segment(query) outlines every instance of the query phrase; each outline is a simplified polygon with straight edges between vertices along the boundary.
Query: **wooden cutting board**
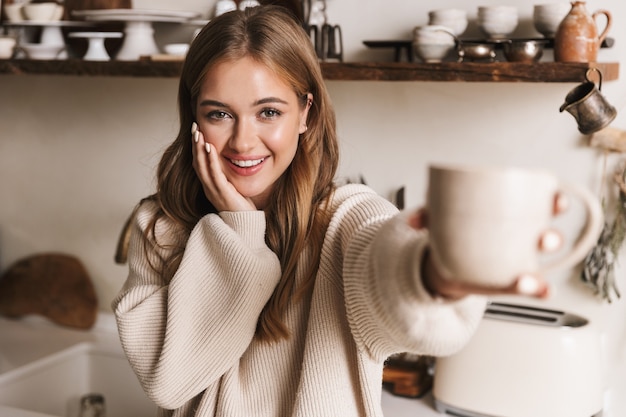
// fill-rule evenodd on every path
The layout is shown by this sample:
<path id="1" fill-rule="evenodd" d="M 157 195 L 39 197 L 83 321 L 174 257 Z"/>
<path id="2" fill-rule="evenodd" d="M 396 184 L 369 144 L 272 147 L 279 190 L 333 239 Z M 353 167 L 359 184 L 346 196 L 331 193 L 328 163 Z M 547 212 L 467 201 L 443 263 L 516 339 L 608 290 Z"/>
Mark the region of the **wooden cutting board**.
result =
<path id="1" fill-rule="evenodd" d="M 60 325 L 81 329 L 88 329 L 92 327 L 96 320 L 98 304 L 94 287 L 85 267 L 79 259 L 70 255 L 53 253 L 35 255 L 19 260 L 7 269 L 0 278 L 0 314 L 13 318 L 17 318 L 31 314 L 43 316 Z"/>

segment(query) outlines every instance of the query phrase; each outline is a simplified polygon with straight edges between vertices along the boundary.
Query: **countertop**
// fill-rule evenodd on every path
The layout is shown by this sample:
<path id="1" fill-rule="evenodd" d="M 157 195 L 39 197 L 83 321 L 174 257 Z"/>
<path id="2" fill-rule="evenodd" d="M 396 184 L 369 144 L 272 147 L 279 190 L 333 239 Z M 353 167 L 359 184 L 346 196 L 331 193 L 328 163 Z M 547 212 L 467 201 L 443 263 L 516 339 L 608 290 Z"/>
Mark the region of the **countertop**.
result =
<path id="1" fill-rule="evenodd" d="M 600 417 L 622 417 L 626 416 L 626 347 L 622 352 L 620 360 L 610 369 L 607 384 L 608 388 L 605 394 L 604 401 L 604 408 Z M 419 399 L 404 398 L 391 394 L 383 389 L 382 402 L 383 409 L 386 417 L 441 417 L 444 415 L 435 410 L 433 397 L 430 393 Z M 568 416 L 552 416 L 555 417 L 570 417 Z"/>
<path id="2" fill-rule="evenodd" d="M 0 317 L 0 380 L 4 374 L 72 346 L 84 342 L 94 342 L 121 351 L 113 317 L 109 314 L 101 314 L 94 328 L 90 331 L 81 331 L 64 328 L 51 324 L 42 318 L 34 317 L 18 320 L 12 320 Z M 383 389 L 382 400 L 382 406 L 386 417 L 442 417 L 441 413 L 437 412 L 434 407 L 432 395 L 428 394 L 419 399 L 407 398 L 394 395 Z M 602 417 L 622 417 L 626 415 L 626 353 L 622 352 L 621 359 L 611 370 L 608 383 L 609 387 L 605 397 L 605 406 Z M 0 404 L 0 416 L 14 416 L 14 413 L 5 414 Z M 31 415 L 27 413 L 22 415 Z"/>
<path id="3" fill-rule="evenodd" d="M 382 398 L 382 403 L 383 411 L 386 417 L 442 417 L 442 414 L 436 411 L 434 407 L 432 395 L 429 393 L 418 399 L 401 397 L 393 394 L 383 389 Z"/>

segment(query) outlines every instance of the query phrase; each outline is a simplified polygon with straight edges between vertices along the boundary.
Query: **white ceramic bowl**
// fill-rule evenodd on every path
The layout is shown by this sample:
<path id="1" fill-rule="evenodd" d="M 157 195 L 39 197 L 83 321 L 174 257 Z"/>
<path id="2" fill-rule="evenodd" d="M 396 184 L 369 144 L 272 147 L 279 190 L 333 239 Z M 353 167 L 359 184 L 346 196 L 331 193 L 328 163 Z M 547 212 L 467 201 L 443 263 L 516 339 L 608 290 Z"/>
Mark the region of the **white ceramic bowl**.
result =
<path id="1" fill-rule="evenodd" d="M 131 0 L 131 9 L 157 11 L 163 11 L 169 14 L 172 12 L 197 13 L 197 17 L 201 19 L 208 19 L 214 16 L 215 6 L 216 0 L 174 0 Z M 123 2 L 117 2 L 109 1 L 104 3 L 100 0 L 96 2 L 89 2 L 92 8 L 98 4 L 104 4 L 106 8 L 110 4 L 126 4 Z M 67 0 L 64 3 L 69 4 Z"/>
<path id="2" fill-rule="evenodd" d="M 436 10 L 432 10 L 428 13 L 429 17 L 429 25 L 436 25 L 448 27 L 456 36 L 461 35 L 466 29 L 468 25 L 467 12 L 460 9 L 438 9 Z"/>
<path id="3" fill-rule="evenodd" d="M 415 27 L 413 31 L 413 40 L 415 43 L 432 44 L 455 45 L 455 36 L 450 28 L 440 25 L 425 25 L 421 26 Z"/>
<path id="4" fill-rule="evenodd" d="M 47 2 L 45 3 L 28 3 L 24 4 L 23 9 L 22 8 L 25 19 L 33 21 L 38 22 L 45 22 L 49 21 L 58 20 L 58 5 L 53 2 Z"/>
<path id="5" fill-rule="evenodd" d="M 477 22 L 482 31 L 491 39 L 500 39 L 508 37 L 517 28 L 518 22 L 518 15 L 517 8 L 513 6 L 482 6 L 478 8 Z"/>
<path id="6" fill-rule="evenodd" d="M 456 40 L 455 36 L 449 28 L 439 25 L 426 25 L 415 27 L 413 31 L 413 50 L 415 55 L 423 61 L 428 63 L 441 62 L 456 45 Z"/>
<path id="7" fill-rule="evenodd" d="M 56 7 L 55 11 L 52 18 L 53 21 L 58 21 L 62 19 L 63 18 L 64 10 L 65 10 L 63 5 L 57 4 Z"/>
<path id="8" fill-rule="evenodd" d="M 173 43 L 169 44 L 165 44 L 163 48 L 166 54 L 170 55 L 179 56 L 185 56 L 188 50 L 190 45 L 186 43 Z"/>
<path id="9" fill-rule="evenodd" d="M 554 37 L 559 25 L 563 19 L 569 12 L 571 9 L 571 4 L 566 2 L 561 2 L 557 3 L 535 4 L 533 10 L 533 24 L 536 30 L 546 38 L 550 38 Z"/>
<path id="10" fill-rule="evenodd" d="M 227 12 L 237 10 L 237 3 L 233 0 L 218 0 L 215 5 L 215 9 L 214 16 L 216 17 Z"/>
<path id="11" fill-rule="evenodd" d="M 441 62 L 448 54 L 454 47 L 454 44 L 441 44 L 443 43 L 433 44 L 414 42 L 413 45 L 413 49 L 416 56 L 423 61 L 427 63 L 434 63 Z"/>
<path id="12" fill-rule="evenodd" d="M 45 44 L 25 43 L 21 43 L 20 48 L 25 51 L 27 57 L 31 59 L 44 60 L 50 60 L 57 59 L 65 48 L 64 45 L 49 45 Z"/>
<path id="13" fill-rule="evenodd" d="M 480 22 L 479 25 L 483 32 L 487 35 L 489 39 L 502 39 L 507 38 L 510 34 L 514 32 L 518 24 L 518 20 L 486 20 Z"/>
<path id="14" fill-rule="evenodd" d="M 260 6 L 260 4 L 258 0 L 241 0 L 238 6 L 239 10 L 243 10 L 249 7 L 255 7 Z"/>
<path id="15" fill-rule="evenodd" d="M 12 4 L 5 4 L 3 7 L 5 14 L 7 18 L 10 22 L 21 22 L 24 20 L 23 11 L 23 4 L 19 3 L 14 3 Z"/>
<path id="16" fill-rule="evenodd" d="M 518 14 L 517 7 L 513 6 L 499 5 L 493 5 L 489 6 L 478 6 L 478 17 L 484 16 L 495 17 L 508 17 L 513 16 L 517 17 Z"/>

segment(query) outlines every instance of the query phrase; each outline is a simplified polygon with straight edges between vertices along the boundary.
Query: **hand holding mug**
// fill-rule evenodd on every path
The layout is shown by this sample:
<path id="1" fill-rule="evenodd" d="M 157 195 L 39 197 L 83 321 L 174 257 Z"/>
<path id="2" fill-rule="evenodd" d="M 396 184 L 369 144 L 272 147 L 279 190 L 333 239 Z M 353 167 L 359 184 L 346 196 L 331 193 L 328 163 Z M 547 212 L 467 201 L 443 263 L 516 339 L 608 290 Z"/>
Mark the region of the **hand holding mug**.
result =
<path id="1" fill-rule="evenodd" d="M 540 277 L 548 271 L 571 267 L 583 259 L 596 242 L 603 225 L 603 218 L 600 203 L 588 190 L 559 180 L 548 172 L 510 168 L 498 169 L 433 166 L 430 170 L 426 214 L 413 218 L 414 226 L 427 226 L 430 238 L 430 252 L 424 268 L 436 277 L 430 280 L 433 287 L 439 286 L 441 280 L 447 281 L 447 285 L 439 289 L 462 296 L 463 292 L 490 294 L 497 293 L 547 295 L 547 286 Z M 539 257 L 542 252 L 560 245 L 559 235 L 549 229 L 554 214 L 563 210 L 563 193 L 582 201 L 587 215 L 581 236 L 560 258 L 546 263 Z"/>

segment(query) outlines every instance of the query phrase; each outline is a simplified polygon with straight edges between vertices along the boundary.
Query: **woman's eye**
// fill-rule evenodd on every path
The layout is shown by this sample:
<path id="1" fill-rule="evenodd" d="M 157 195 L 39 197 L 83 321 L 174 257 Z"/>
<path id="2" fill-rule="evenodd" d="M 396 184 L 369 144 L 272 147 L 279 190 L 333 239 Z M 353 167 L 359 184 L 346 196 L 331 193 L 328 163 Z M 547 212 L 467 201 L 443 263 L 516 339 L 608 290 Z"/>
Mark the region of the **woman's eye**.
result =
<path id="1" fill-rule="evenodd" d="M 275 118 L 281 115 L 281 112 L 276 109 L 270 108 L 266 108 L 268 109 L 263 109 L 260 113 L 261 117 L 265 119 L 270 119 Z"/>
<path id="2" fill-rule="evenodd" d="M 217 119 L 217 120 L 221 119 L 225 119 L 230 117 L 228 113 L 223 111 L 213 111 L 209 113 L 208 113 L 207 117 L 210 119 Z"/>

